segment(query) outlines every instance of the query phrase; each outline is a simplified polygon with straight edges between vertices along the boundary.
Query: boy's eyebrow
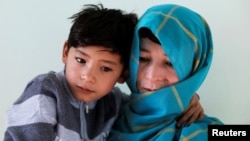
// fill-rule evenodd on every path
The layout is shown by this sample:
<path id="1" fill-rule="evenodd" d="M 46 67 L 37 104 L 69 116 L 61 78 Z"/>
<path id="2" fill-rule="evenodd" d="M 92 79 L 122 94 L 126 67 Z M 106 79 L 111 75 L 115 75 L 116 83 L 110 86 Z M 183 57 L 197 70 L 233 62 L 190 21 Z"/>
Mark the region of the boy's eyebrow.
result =
<path id="1" fill-rule="evenodd" d="M 106 63 L 108 63 L 112 65 L 116 65 L 115 66 L 118 64 L 114 62 L 109 60 L 100 60 Z"/>
<path id="2" fill-rule="evenodd" d="M 103 62 L 108 63 L 112 65 L 117 65 L 117 63 L 113 62 L 114 61 L 102 59 Z M 105 51 L 110 52 L 110 50 L 108 49 L 104 49 L 99 51 Z"/>
<path id="3" fill-rule="evenodd" d="M 76 49 L 76 53 L 77 52 L 83 55 L 88 56 L 89 56 L 89 55 L 78 49 Z"/>
<path id="4" fill-rule="evenodd" d="M 109 60 L 102 59 L 101 61 L 107 63 L 112 64 L 110 65 L 115 65 L 116 66 L 118 64 L 114 62 Z M 81 54 L 87 56 L 91 56 L 89 55 L 84 52 L 80 50 L 77 50 L 75 51 Z"/>

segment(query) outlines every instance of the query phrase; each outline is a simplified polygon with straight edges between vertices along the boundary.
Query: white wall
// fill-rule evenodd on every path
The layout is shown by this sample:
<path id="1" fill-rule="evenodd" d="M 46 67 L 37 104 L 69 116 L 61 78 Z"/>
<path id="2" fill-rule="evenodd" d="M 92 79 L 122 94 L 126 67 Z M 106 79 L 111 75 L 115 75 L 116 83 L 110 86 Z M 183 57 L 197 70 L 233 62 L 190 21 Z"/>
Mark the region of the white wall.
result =
<path id="1" fill-rule="evenodd" d="M 205 1 L 201 0 L 176 0 L 172 1 L 168 0 L 137 0 L 133 1 L 117 0 L 73 0 L 42 0 L 39 1 L 29 0 L 16 1 L 12 0 L 1 0 L 0 3 L 0 94 L 0 139 L 3 138 L 4 131 L 6 127 L 6 121 L 5 117 L 6 111 L 22 92 L 28 81 L 36 75 L 51 70 L 60 71 L 63 67 L 61 60 L 61 52 L 63 43 L 67 38 L 72 21 L 66 19 L 81 9 L 82 5 L 91 3 L 94 4 L 101 2 L 107 7 L 114 8 L 120 8 L 130 12 L 133 11 L 140 15 L 149 6 L 160 3 L 175 3 L 184 5 L 198 12 L 206 18 L 212 30 L 214 41 L 214 60 L 209 74 L 203 85 L 198 92 L 201 98 L 201 102 L 207 114 L 218 117 L 228 124 L 250 124 L 250 113 L 247 109 L 250 105 L 250 65 L 249 61 L 250 51 L 249 45 L 250 35 L 250 21 L 249 10 L 250 1 L 246 0 L 209 0 Z M 120 85 L 128 92 L 126 85 Z"/>

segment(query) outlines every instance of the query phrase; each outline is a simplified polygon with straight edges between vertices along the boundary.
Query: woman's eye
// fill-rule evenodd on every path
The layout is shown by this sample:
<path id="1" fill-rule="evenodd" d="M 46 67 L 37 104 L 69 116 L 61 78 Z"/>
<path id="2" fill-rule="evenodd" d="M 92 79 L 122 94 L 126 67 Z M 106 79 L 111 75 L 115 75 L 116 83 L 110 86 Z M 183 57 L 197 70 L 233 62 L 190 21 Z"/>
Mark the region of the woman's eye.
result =
<path id="1" fill-rule="evenodd" d="M 105 72 L 109 72 L 113 70 L 112 69 L 108 67 L 101 67 L 101 70 Z"/>
<path id="2" fill-rule="evenodd" d="M 141 62 L 146 62 L 150 61 L 150 59 L 145 57 L 141 57 L 140 55 L 139 60 Z"/>
<path id="3" fill-rule="evenodd" d="M 82 63 L 86 63 L 86 61 L 84 59 L 77 57 L 75 58 L 77 62 Z"/>
<path id="4" fill-rule="evenodd" d="M 171 67 L 173 67 L 173 64 L 169 61 L 168 61 L 164 63 L 166 64 L 164 65 Z"/>

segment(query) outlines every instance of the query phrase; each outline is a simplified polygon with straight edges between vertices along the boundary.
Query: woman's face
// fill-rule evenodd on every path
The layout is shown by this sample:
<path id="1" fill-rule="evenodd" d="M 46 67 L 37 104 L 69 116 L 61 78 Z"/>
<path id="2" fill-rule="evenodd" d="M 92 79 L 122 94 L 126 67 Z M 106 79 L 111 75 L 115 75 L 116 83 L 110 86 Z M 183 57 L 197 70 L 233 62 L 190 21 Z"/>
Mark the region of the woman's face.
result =
<path id="1" fill-rule="evenodd" d="M 139 67 L 137 79 L 137 87 L 140 92 L 144 92 L 153 91 L 173 84 L 179 81 L 176 73 L 169 59 L 166 55 L 162 48 L 159 44 L 153 42 L 147 38 L 141 38 L 140 43 L 140 52 Z"/>

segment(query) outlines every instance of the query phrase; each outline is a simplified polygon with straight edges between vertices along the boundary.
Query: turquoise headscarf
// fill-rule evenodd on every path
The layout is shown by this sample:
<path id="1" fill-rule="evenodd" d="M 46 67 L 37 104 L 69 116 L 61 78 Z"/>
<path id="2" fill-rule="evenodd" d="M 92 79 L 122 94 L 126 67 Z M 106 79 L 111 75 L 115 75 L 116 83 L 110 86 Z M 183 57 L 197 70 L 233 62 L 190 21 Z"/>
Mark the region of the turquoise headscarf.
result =
<path id="1" fill-rule="evenodd" d="M 136 28 L 132 47 L 130 63 L 130 76 L 127 83 L 132 92 L 129 104 L 125 107 L 124 116 L 115 124 L 114 128 L 111 132 L 109 139 L 113 141 L 144 141 L 149 140 L 156 141 L 188 140 L 203 141 L 207 140 L 207 133 L 208 125 L 213 124 L 223 124 L 218 118 L 207 116 L 206 114 L 203 120 L 196 121 L 187 127 L 184 126 L 178 129 L 176 127 L 176 117 L 182 113 L 187 107 L 193 95 L 199 88 L 206 77 L 212 61 L 213 51 L 213 45 L 211 33 L 208 25 L 204 19 L 197 13 L 187 8 L 178 5 L 170 4 L 164 4 L 162 5 L 154 6 L 150 8 L 142 15 Z M 156 91 L 144 93 L 139 93 L 136 85 L 139 62 L 139 49 L 140 47 L 139 30 L 144 27 L 150 29 L 160 42 L 163 49 L 170 60 L 179 78 L 179 82 L 171 86 L 160 89 Z"/>

